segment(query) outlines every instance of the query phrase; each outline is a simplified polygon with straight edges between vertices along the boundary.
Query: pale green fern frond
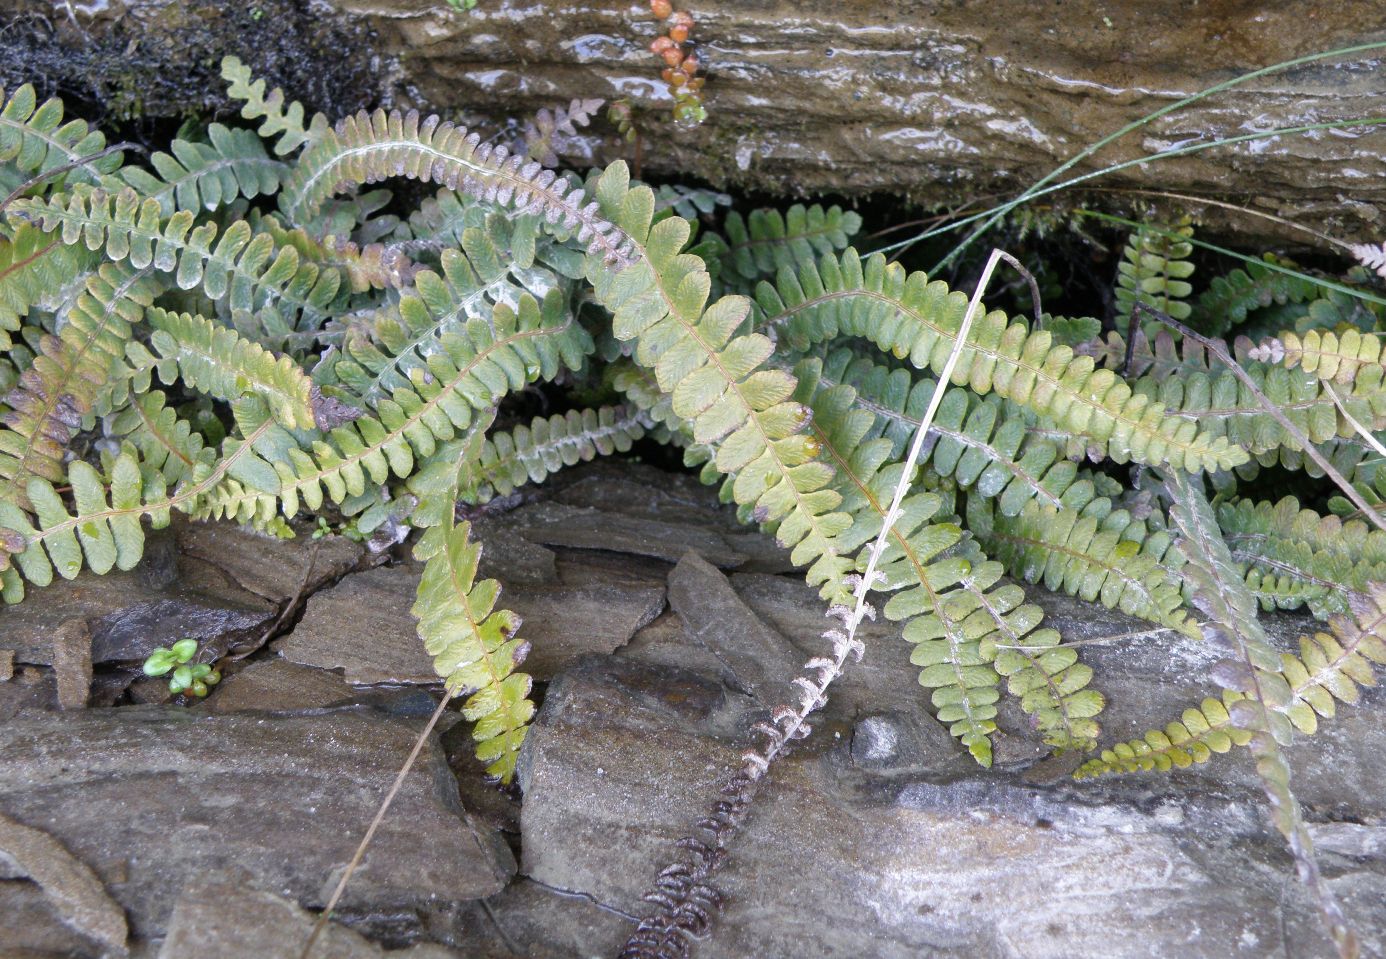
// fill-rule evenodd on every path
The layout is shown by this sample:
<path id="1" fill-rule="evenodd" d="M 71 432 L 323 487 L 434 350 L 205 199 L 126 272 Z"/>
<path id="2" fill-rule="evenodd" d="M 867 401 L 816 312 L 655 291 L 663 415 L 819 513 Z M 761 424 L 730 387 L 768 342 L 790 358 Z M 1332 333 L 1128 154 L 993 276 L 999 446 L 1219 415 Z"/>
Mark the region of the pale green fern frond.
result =
<path id="1" fill-rule="evenodd" d="M 308 128 L 304 127 L 304 108 L 298 101 L 289 101 L 286 107 L 283 91 L 278 87 L 265 96 L 266 83 L 264 79 L 252 80 L 251 69 L 234 56 L 226 56 L 221 63 L 221 75 L 228 83 L 227 95 L 232 99 L 244 101 L 240 116 L 251 120 L 264 118 L 257 132 L 262 138 L 280 137 L 273 150 L 277 156 L 284 156 L 320 137 L 327 128 L 327 119 L 321 114 L 314 114 Z"/>
<path id="2" fill-rule="evenodd" d="M 267 156 L 261 138 L 251 131 L 212 123 L 206 129 L 209 143 L 176 139 L 170 144 L 172 153 L 156 152 L 149 157 L 154 174 L 137 167 L 128 167 L 120 171 L 120 177 L 144 196 L 158 201 L 163 215 L 169 216 L 178 210 L 214 210 L 240 197 L 251 199 L 277 192 L 289 169 L 286 163 Z"/>
<path id="3" fill-rule="evenodd" d="M 796 269 L 815 262 L 818 257 L 838 253 L 845 249 L 861 226 L 861 216 L 836 205 L 826 208 L 818 204 L 807 206 L 796 204 L 783 213 L 774 208 L 754 210 L 744 219 L 735 209 L 728 212 L 724 226 L 728 248 L 721 256 L 723 277 L 739 276 L 742 281 L 753 281 L 773 277 L 782 268 Z"/>
<path id="4" fill-rule="evenodd" d="M 46 232 L 31 224 L 19 224 L 10 237 L 0 237 L 0 348 L 8 352 L 13 344 L 9 334 L 18 331 L 22 320 L 35 308 L 55 308 L 76 278 L 78 284 L 96 265 L 100 257 L 82 246 L 66 244 L 57 232 Z"/>

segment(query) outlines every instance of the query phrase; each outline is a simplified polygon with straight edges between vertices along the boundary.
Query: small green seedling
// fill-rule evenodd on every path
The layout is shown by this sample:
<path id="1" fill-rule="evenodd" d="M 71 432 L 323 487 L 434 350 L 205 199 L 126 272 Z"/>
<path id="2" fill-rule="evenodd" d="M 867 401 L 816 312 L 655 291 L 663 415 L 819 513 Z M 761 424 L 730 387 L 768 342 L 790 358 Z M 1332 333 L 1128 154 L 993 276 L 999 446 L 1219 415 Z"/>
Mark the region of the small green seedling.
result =
<path id="1" fill-rule="evenodd" d="M 215 685 L 221 680 L 221 674 L 210 665 L 190 663 L 198 653 L 198 642 L 194 639 L 186 638 L 174 643 L 171 647 L 157 649 L 147 657 L 143 665 L 143 672 L 152 677 L 162 676 L 172 672 L 168 688 L 173 695 L 188 693 L 199 698 L 206 697 L 210 687 Z"/>

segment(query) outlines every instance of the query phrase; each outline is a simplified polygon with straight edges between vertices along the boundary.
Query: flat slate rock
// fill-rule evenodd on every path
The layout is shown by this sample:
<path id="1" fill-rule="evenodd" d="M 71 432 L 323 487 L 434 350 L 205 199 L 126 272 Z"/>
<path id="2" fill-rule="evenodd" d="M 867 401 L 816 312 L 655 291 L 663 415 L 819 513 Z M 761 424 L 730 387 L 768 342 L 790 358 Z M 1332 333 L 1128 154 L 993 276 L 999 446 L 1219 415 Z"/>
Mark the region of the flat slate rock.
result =
<path id="1" fill-rule="evenodd" d="M 143 940 L 163 934 L 182 887 L 201 876 L 244 868 L 262 886 L 280 891 L 309 906 L 322 906 L 414 741 L 422 722 L 363 708 L 347 708 L 293 716 L 254 714 L 207 715 L 176 707 L 129 707 L 20 717 L 0 725 L 0 810 L 16 821 L 45 831 L 94 871 L 129 917 L 132 933 Z M 346 893 L 345 907 L 361 912 L 392 912 L 435 901 L 462 901 L 499 892 L 514 871 L 514 858 L 498 833 L 467 815 L 458 798 L 457 784 L 434 737 L 425 748 Z"/>
<path id="2" fill-rule="evenodd" d="M 343 671 L 347 682 L 358 684 L 439 682 L 418 634 L 411 610 L 422 568 L 412 563 L 355 573 L 309 599 L 304 616 L 291 634 L 275 644 L 281 655 L 295 663 Z M 576 657 L 591 652 L 609 652 L 623 645 L 664 607 L 664 587 L 649 583 L 610 581 L 604 576 L 577 576 L 572 583 L 517 583 L 504 588 L 499 604 L 518 613 L 523 621 L 520 635 L 532 645 L 523 669 L 542 681 L 549 679 Z"/>
<path id="3" fill-rule="evenodd" d="M 512 514 L 510 519 L 527 539 L 542 545 L 623 553 L 675 563 L 688 551 L 693 551 L 720 568 L 734 568 L 746 563 L 748 556 L 730 546 L 725 538 L 705 523 L 671 522 L 648 517 L 604 510 L 572 508 L 553 502 L 543 502 L 524 507 Z"/>
<path id="4" fill-rule="evenodd" d="M 243 669 L 228 675 L 199 708 L 216 714 L 252 710 L 275 711 L 297 711 L 333 705 L 353 697 L 356 689 L 335 672 L 298 664 L 276 657 L 252 662 Z"/>

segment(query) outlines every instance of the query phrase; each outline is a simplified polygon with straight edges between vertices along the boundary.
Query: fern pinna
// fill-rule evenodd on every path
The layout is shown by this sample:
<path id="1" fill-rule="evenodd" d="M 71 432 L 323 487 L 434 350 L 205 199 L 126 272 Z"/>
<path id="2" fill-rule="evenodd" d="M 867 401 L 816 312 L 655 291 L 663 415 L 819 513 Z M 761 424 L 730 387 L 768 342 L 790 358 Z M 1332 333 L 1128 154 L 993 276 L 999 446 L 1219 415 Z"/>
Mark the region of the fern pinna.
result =
<path id="1" fill-rule="evenodd" d="M 1004 697 L 1015 697 L 1029 727 L 1055 750 L 1091 754 L 1079 776 L 1179 767 L 1250 745 L 1307 879 L 1317 879 L 1277 744 L 1353 701 L 1383 659 L 1386 548 L 1363 522 L 1245 496 L 1240 485 L 1263 469 L 1318 470 L 1320 448 L 1372 503 L 1386 498 L 1370 431 L 1386 427 L 1386 365 L 1375 333 L 1324 326 L 1347 314 L 1314 283 L 1292 282 L 1270 261 L 1219 278 L 1194 298 L 1187 225 L 1133 236 L 1114 292 L 1119 317 L 1155 308 L 1221 335 L 1293 315 L 1290 327 L 1230 346 L 1246 377 L 1219 366 L 1204 342 L 1141 326 L 1096 339 L 1097 321 L 1047 318 L 1041 329 L 998 310 L 976 312 L 944 282 L 849 246 L 862 218 L 835 206 L 718 215 L 720 194 L 643 186 L 618 161 L 584 179 L 548 169 L 439 118 L 376 110 L 329 126 L 228 58 L 223 71 L 253 130 L 215 124 L 137 166 L 106 150 L 104 138 L 22 87 L 0 109 L 0 166 L 24 187 L 6 208 L 0 234 L 0 332 L 6 388 L 0 431 L 0 587 L 10 604 L 59 578 L 133 567 L 149 530 L 172 516 L 228 517 L 283 536 L 307 512 L 370 531 L 388 522 L 416 531 L 419 634 L 450 694 L 460 696 L 489 774 L 511 781 L 533 711 L 522 628 L 493 580 L 477 579 L 482 545 L 456 511 L 649 438 L 677 445 L 743 519 L 773 533 L 843 622 L 859 583 L 908 643 L 930 709 L 980 764 L 990 765 Z M 1021 585 L 1038 582 L 1192 637 L 1210 634 L 1229 654 L 1213 678 L 1224 688 L 1164 727 L 1100 750 L 1101 686 Z M 862 646 L 837 630 L 798 686 L 804 698 L 775 712 L 713 821 L 720 824 L 699 863 L 661 875 L 659 914 L 643 924 L 629 954 L 686 944 L 680 921 L 704 928 L 719 901 L 708 876 L 752 792 Z M 1257 608 L 1306 608 L 1330 624 L 1291 652 L 1273 649 L 1254 623 Z M 521 421 L 510 397 L 541 382 L 572 384 L 585 403 Z M 403 177 L 437 188 L 414 213 L 397 217 L 389 189 L 361 189 Z M 1122 484 L 1129 463 L 1162 472 L 1166 501 Z M 928 426 L 914 469 L 905 466 L 912 435 Z M 1264 408 L 1281 405 L 1313 450 Z M 213 430 L 190 409 L 220 411 Z M 1203 501 L 1205 475 L 1220 495 Z"/>

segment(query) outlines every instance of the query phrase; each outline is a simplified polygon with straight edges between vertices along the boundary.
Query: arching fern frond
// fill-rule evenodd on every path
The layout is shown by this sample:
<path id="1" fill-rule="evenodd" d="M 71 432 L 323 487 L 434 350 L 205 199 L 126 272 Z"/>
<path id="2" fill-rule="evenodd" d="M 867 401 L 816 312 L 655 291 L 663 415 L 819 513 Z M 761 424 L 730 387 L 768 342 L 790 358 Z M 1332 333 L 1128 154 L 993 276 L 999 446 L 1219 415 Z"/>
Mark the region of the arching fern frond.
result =
<path id="1" fill-rule="evenodd" d="M 143 196 L 158 201 L 163 215 L 168 216 L 179 210 L 215 210 L 239 197 L 252 198 L 277 192 L 289 169 L 286 163 L 267 156 L 261 138 L 252 131 L 212 123 L 206 129 L 210 143 L 175 139 L 170 146 L 172 153 L 156 152 L 149 156 L 155 175 L 139 167 L 125 167 L 119 176 Z"/>
<path id="2" fill-rule="evenodd" d="M 502 587 L 493 579 L 475 582 L 482 546 L 471 538 L 470 523 L 448 524 L 431 529 L 414 554 L 425 563 L 412 613 L 418 620 L 418 632 L 434 662 L 434 668 L 451 693 L 468 696 L 461 709 L 465 717 L 474 722 L 473 737 L 478 742 L 477 755 L 487 766 L 487 774 L 508 783 L 514 775 L 519 750 L 536 707 L 527 697 L 532 683 L 528 675 L 515 670 L 528 652 L 528 643 L 515 637 L 522 620 L 510 610 L 495 609 Z"/>
<path id="3" fill-rule="evenodd" d="M 146 487 L 153 485 L 149 474 L 157 473 L 167 488 L 175 489 L 201 465 L 210 469 L 217 457 L 216 450 L 204 445 L 203 437 L 185 420 L 179 418 L 175 410 L 168 406 L 165 394 L 158 390 L 149 390 L 132 399 L 130 403 L 111 417 L 106 431 L 108 435 L 129 444 L 137 450 L 141 469 L 146 472 Z"/>
<path id="4" fill-rule="evenodd" d="M 571 410 L 564 414 L 536 418 L 529 424 L 488 437 L 479 452 L 463 464 L 462 496 L 468 502 L 483 503 L 498 495 L 503 497 L 528 482 L 538 483 L 564 467 L 591 460 L 596 456 L 628 451 L 633 443 L 645 434 L 648 418 L 638 411 L 619 406 L 605 406 L 598 409 Z"/>
<path id="5" fill-rule="evenodd" d="M 973 323 L 971 341 L 956 364 L 953 382 L 981 394 L 993 392 L 1054 420 L 1060 427 L 1088 435 L 1116 461 L 1167 463 L 1186 470 L 1228 469 L 1248 460 L 1246 452 L 1199 431 L 1196 425 L 1167 416 L 1160 404 L 1132 394 L 1130 387 L 1109 370 L 1095 370 L 1093 360 L 1065 346 L 1054 346 L 1048 332 L 1030 332 L 1022 322 L 1010 323 L 1004 313 L 996 311 Z M 921 273 L 911 274 L 878 254 L 863 261 L 850 249 L 839 258 L 826 256 L 816 267 L 806 267 L 798 274 L 782 270 L 775 286 L 762 282 L 756 294 L 769 328 L 779 331 L 796 351 L 843 336 L 862 337 L 920 369 L 942 370 L 961 326 L 968 298 Z"/>
<path id="6" fill-rule="evenodd" d="M 157 371 L 162 382 L 171 386 L 179 382 L 215 398 L 230 402 L 250 391 L 261 397 L 279 421 L 289 428 L 311 429 L 316 426 L 310 379 L 290 357 L 276 355 L 245 339 L 233 330 L 200 316 L 176 313 L 156 307 L 146 312 L 147 321 L 154 331 L 150 343 L 158 359 Z"/>
<path id="7" fill-rule="evenodd" d="M 595 204 L 583 205 L 584 192 L 539 164 L 480 141 L 480 137 L 435 116 L 421 120 L 418 112 L 378 111 L 371 115 L 363 112 L 342 121 L 302 156 L 281 196 L 281 208 L 292 223 L 305 223 L 328 197 L 349 185 L 372 183 L 399 176 L 442 185 L 474 195 L 487 202 L 543 218 L 575 233 L 577 239 L 606 264 L 628 264 L 632 254 L 627 238 L 607 220 L 598 215 Z"/>
<path id="8" fill-rule="evenodd" d="M 257 133 L 265 139 L 280 136 L 273 149 L 277 156 L 284 156 L 320 137 L 327 130 L 327 119 L 321 114 L 314 114 L 308 129 L 304 127 L 304 109 L 301 103 L 291 100 L 286 107 L 283 91 L 277 87 L 266 97 L 265 93 L 266 83 L 264 79 L 252 80 L 252 71 L 235 56 L 227 56 L 221 62 L 221 75 L 228 83 L 227 95 L 232 99 L 244 101 L 240 116 L 251 120 L 264 118 Z"/>
<path id="9" fill-rule="evenodd" d="M 723 277 L 738 276 L 746 282 L 774 276 L 782 268 L 796 269 L 814 263 L 818 257 L 838 253 L 847 248 L 852 237 L 861 229 L 861 218 L 855 211 L 846 211 L 835 205 L 829 208 L 816 204 L 809 206 L 794 204 L 784 214 L 775 208 L 754 210 L 745 219 L 734 210 L 728 212 L 724 226 L 728 247 L 722 258 Z"/>
<path id="10" fill-rule="evenodd" d="M 1303 278 L 1255 263 L 1247 263 L 1245 269 L 1235 269 L 1212 280 L 1208 288 L 1197 298 L 1192 318 L 1198 330 L 1209 336 L 1220 336 L 1246 322 L 1249 313 L 1269 306 L 1309 302 L 1320 296 L 1323 288 Z M 1265 254 L 1268 260 L 1274 260 L 1271 254 Z"/>

